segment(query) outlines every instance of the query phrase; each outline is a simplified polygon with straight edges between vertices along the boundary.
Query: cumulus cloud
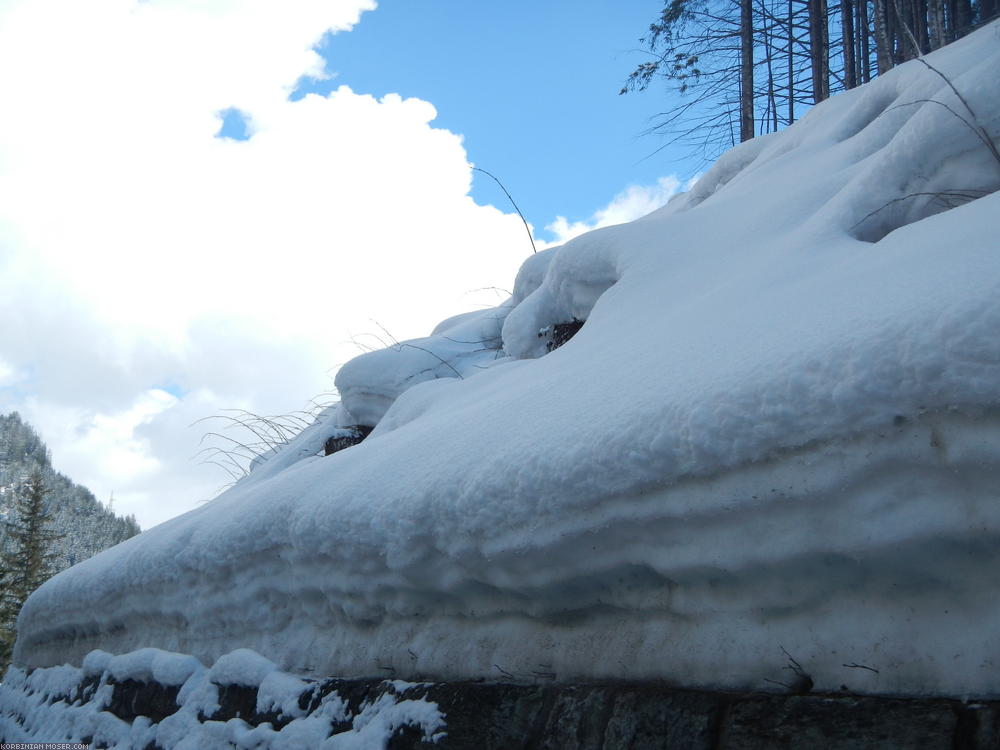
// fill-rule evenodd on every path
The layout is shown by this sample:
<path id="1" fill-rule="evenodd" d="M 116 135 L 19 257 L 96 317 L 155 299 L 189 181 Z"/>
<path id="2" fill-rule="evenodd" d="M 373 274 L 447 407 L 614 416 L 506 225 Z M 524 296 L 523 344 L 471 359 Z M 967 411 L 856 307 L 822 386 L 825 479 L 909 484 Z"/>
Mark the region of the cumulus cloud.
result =
<path id="1" fill-rule="evenodd" d="M 159 414 L 177 405 L 178 399 L 165 391 L 153 388 L 138 394 L 125 409 L 112 413 L 102 413 L 80 407 L 66 406 L 51 402 L 39 402 L 35 397 L 26 400 L 26 415 L 37 428 L 46 433 L 55 433 L 72 425 L 70 442 L 64 446 L 64 460 L 71 462 L 96 461 L 94 469 L 114 487 L 127 486 L 161 468 L 162 463 L 151 453 L 149 443 L 138 434 L 139 426 L 152 422 Z"/>
<path id="2" fill-rule="evenodd" d="M 203 428 L 188 425 L 227 406 L 268 413 L 292 410 L 330 386 L 332 370 L 358 352 L 350 337 L 384 327 L 399 339 L 426 334 L 438 320 L 469 306 L 466 289 L 508 285 L 527 251 L 520 218 L 470 199 L 471 172 L 460 136 L 432 126 L 436 113 L 431 103 L 390 95 L 378 100 L 343 85 L 326 97 L 287 98 L 301 75 L 322 76 L 322 61 L 311 48 L 327 30 L 347 32 L 374 3 L 370 0 L 221 0 L 193 3 L 188 0 L 9 0 L 0 6 L 0 96 L 0 320 L 0 411 L 18 409 L 39 427 L 59 468 L 106 498 L 114 489 L 118 511 L 135 513 L 146 527 L 205 500 L 223 480 L 217 470 L 192 461 Z M 218 138 L 223 112 L 244 112 L 251 126 L 249 140 Z"/>
<path id="3" fill-rule="evenodd" d="M 645 186 L 630 186 L 615 196 L 608 205 L 598 210 L 587 220 L 571 222 L 562 216 L 557 216 L 555 220 L 544 228 L 556 238 L 548 246 L 563 244 L 575 237 L 598 228 L 629 222 L 641 217 L 663 206 L 676 194 L 687 188 L 674 176 L 660 177 L 656 184 Z"/>

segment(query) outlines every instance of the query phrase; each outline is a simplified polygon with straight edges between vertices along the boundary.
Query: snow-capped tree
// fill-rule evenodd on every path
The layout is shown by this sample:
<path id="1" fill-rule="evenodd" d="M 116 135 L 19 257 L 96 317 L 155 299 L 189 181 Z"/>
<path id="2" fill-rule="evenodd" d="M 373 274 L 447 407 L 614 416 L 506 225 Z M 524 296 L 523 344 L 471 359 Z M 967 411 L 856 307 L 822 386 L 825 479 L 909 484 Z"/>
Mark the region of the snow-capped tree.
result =
<path id="1" fill-rule="evenodd" d="M 41 466 L 36 466 L 14 494 L 14 518 L 6 522 L 7 534 L 11 544 L 0 556 L 3 578 L 0 593 L 0 656 L 6 664 L 14 640 L 17 615 L 28 596 L 55 572 L 53 565 L 56 555 L 54 544 L 60 535 L 51 528 L 52 515 L 45 502 L 48 492 Z"/>

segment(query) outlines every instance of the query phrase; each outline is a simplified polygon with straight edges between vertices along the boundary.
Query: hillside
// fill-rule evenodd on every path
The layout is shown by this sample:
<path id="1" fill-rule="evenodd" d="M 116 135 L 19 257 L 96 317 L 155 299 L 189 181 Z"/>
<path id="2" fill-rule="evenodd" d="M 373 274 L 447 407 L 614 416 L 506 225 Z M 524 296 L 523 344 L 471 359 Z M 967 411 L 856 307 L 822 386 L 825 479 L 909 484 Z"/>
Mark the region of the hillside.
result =
<path id="1" fill-rule="evenodd" d="M 342 401 L 220 497 L 52 578 L 24 606 L 14 661 L 21 667 L 93 664 L 148 646 L 191 656 L 216 669 L 253 669 L 258 683 L 275 670 L 350 678 L 383 674 L 409 679 L 665 680 L 691 687 L 737 690 L 767 689 L 803 671 L 818 691 L 943 696 L 1000 695 L 995 657 L 1000 631 L 998 584 L 1000 449 L 1000 163 L 993 146 L 1000 131 L 1000 27 L 996 22 L 947 47 L 820 104 L 795 126 L 731 149 L 689 192 L 637 222 L 598 230 L 526 259 L 505 305 L 445 320 L 429 337 L 360 356 L 336 376 Z M 208 678 L 185 658 L 144 652 L 123 663 L 122 676 L 184 666 L 183 701 Z M 250 656 L 224 656 L 247 647 L 270 660 L 264 668 Z"/>
<path id="2" fill-rule="evenodd" d="M 50 527 L 60 537 L 55 544 L 54 572 L 59 572 L 139 533 L 140 529 L 134 517 L 121 517 L 102 505 L 89 490 L 53 469 L 48 449 L 35 431 L 16 412 L 0 416 L 0 521 L 7 521 L 12 511 L 13 490 L 34 466 L 41 466 L 47 490 L 47 505 L 50 516 Z M 0 546 L 6 547 L 7 542 L 5 526 L 0 525 Z"/>

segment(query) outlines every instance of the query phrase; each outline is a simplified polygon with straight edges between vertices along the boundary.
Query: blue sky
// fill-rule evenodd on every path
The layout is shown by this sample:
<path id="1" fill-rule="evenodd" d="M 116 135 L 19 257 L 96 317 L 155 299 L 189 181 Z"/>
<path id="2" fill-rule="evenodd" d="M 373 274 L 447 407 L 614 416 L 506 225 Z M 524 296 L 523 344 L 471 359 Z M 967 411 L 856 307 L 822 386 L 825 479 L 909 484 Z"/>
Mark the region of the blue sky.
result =
<path id="1" fill-rule="evenodd" d="M 470 162 L 499 176 L 538 233 L 559 214 L 571 221 L 584 220 L 629 184 L 651 184 L 666 173 L 689 179 L 699 164 L 685 161 L 683 150 L 668 147 L 651 156 L 664 143 L 655 136 L 640 136 L 652 116 L 663 109 L 668 93 L 662 89 L 620 96 L 618 92 L 626 76 L 643 58 L 638 41 L 663 4 L 660 0 L 592 0 L 584 2 L 514 0 L 501 5 L 461 0 L 381 0 L 377 10 L 366 14 L 351 32 L 326 35 L 318 48 L 334 78 L 326 81 L 303 80 L 298 92 L 326 92 L 344 83 L 356 91 L 380 96 L 391 92 L 432 102 L 439 113 L 434 125 L 462 134 Z M 477 174 L 472 191 L 478 202 L 505 207 L 505 197 L 489 179 Z"/>
<path id="2" fill-rule="evenodd" d="M 331 0 L 283 0 L 282 4 L 224 0 L 3 0 L 0 4 L 0 70 L 17 72 L 0 78 L 0 346 L 0 414 L 18 410 L 48 442 L 57 468 L 149 526 L 211 498 L 230 478 L 196 460 L 208 416 L 233 407 L 267 415 L 291 413 L 330 390 L 337 367 L 366 349 L 426 335 L 445 317 L 500 302 L 531 250 L 521 222 L 496 184 L 469 168 L 470 162 L 499 176 L 533 225 L 539 245 L 565 240 L 594 227 L 629 221 L 662 205 L 697 168 L 667 148 L 645 159 L 663 143 L 640 134 L 654 114 L 668 106 L 667 91 L 618 96 L 622 81 L 643 57 L 637 40 L 655 16 L 660 2 L 507 2 L 501 5 L 449 0 Z M 245 120 L 249 138 L 234 139 Z"/>

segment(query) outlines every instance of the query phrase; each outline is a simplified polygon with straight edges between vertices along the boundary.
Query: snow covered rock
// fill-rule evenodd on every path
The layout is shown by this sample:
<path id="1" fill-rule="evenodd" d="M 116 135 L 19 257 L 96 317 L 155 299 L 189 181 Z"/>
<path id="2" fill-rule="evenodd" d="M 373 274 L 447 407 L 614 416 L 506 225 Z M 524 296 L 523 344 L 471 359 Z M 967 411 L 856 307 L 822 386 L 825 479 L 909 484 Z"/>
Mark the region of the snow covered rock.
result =
<path id="1" fill-rule="evenodd" d="M 128 750 L 197 750 L 245 748 L 260 750 L 346 749 L 384 750 L 394 738 L 408 739 L 408 743 L 393 742 L 394 749 L 435 742 L 443 735 L 444 720 L 433 701 L 426 700 L 427 688 L 399 681 L 381 681 L 361 685 L 338 680 L 306 681 L 278 670 L 272 662 L 247 649 L 239 649 L 221 657 L 210 669 L 188 656 L 149 649 L 112 658 L 99 674 L 67 666 L 25 672 L 12 666 L 0 688 L 0 742 L 19 743 L 63 741 Z M 180 686 L 169 681 L 171 676 L 189 673 Z M 151 660 L 162 668 L 157 678 L 147 667 Z M 89 655 L 91 667 L 97 662 Z"/>
<path id="2" fill-rule="evenodd" d="M 658 684 L 625 683 L 577 685 L 494 683 L 410 683 L 398 680 L 303 679 L 278 670 L 260 656 L 243 649 L 221 658 L 210 670 L 202 666 L 182 690 L 150 680 L 142 669 L 114 676 L 108 671 L 95 676 L 64 666 L 26 672 L 14 667 L 0 688 L 0 741 L 13 743 L 39 741 L 84 742 L 120 750 L 234 750 L 238 748 L 258 750 L 413 750 L 432 747 L 441 750 L 512 750 L 531 747 L 615 750 L 679 747 L 695 750 L 745 750 L 782 746 L 826 750 L 952 750 L 992 750 L 1000 740 L 1000 704 L 992 702 L 965 703 L 951 699 L 897 699 L 864 697 L 846 693 L 809 696 L 691 691 Z M 160 652 L 160 661 L 188 665 L 190 657 Z M 224 682 L 231 674 L 244 681 L 249 674 L 259 686 Z M 271 702 L 291 710 L 262 710 L 261 705 Z M 130 656 L 122 664 L 140 664 Z"/>
<path id="3" fill-rule="evenodd" d="M 507 304 L 448 320 L 426 339 L 399 343 L 346 364 L 336 379 L 343 401 L 219 498 L 51 579 L 29 599 L 21 614 L 15 664 L 25 667 L 77 663 L 94 648 L 118 654 L 149 646 L 192 654 L 206 664 L 237 647 L 251 647 L 285 670 L 361 677 L 389 667 L 399 676 L 456 679 L 541 674 L 560 682 L 593 678 L 665 679 L 693 686 L 766 687 L 787 680 L 792 657 L 820 691 L 966 695 L 1000 694 L 1000 502 L 1000 167 L 973 128 L 962 122 L 953 85 L 975 111 L 975 124 L 995 139 L 1000 132 L 1000 27 L 995 23 L 926 58 L 943 76 L 916 60 L 822 104 L 787 131 L 746 142 L 721 158 L 690 192 L 637 222 L 595 231 L 526 261 Z M 376 426 L 362 444 L 320 456 L 332 431 L 359 424 Z M 587 322 L 572 339 L 553 351 L 538 331 L 574 320 Z"/>

